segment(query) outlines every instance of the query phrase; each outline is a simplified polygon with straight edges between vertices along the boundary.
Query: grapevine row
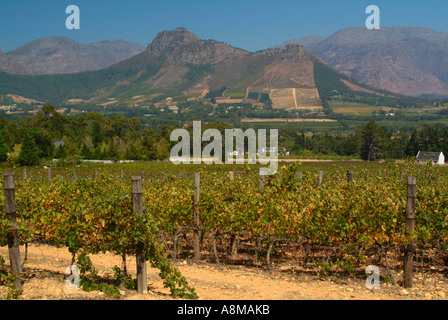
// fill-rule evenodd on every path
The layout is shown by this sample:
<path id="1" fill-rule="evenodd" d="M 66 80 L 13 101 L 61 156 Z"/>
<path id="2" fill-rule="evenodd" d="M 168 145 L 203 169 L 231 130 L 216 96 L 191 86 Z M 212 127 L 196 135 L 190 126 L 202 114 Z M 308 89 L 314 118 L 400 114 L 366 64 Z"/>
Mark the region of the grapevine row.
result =
<path id="1" fill-rule="evenodd" d="M 409 162 L 404 168 L 389 167 L 378 176 L 362 171 L 356 172 L 353 181 L 348 181 L 343 170 L 326 173 L 322 183 L 318 182 L 319 174 L 315 172 L 304 172 L 302 176 L 297 174 L 300 169 L 298 165 L 283 166 L 276 175 L 263 178 L 263 185 L 254 169 L 247 167 L 230 179 L 227 174 L 201 171 L 200 199 L 198 209 L 200 214 L 201 250 L 212 252 L 218 262 L 219 253 L 216 244 L 220 239 L 230 239 L 234 250 L 238 250 L 237 239 L 244 239 L 253 246 L 255 252 L 260 251 L 260 243 L 268 246 L 268 265 L 271 252 L 276 243 L 283 241 L 309 247 L 340 248 L 346 257 L 353 256 L 353 248 L 360 254 L 376 247 L 404 246 L 407 241 L 404 228 L 406 205 L 406 184 L 403 178 L 411 174 L 418 175 L 417 168 Z M 122 183 L 113 175 L 99 171 L 95 178 L 71 180 L 65 179 L 53 179 L 49 181 L 16 180 L 16 195 L 20 243 L 38 241 L 65 247 L 74 255 L 110 252 L 117 254 L 133 254 L 137 243 L 142 242 L 146 244 L 148 261 L 155 267 L 159 268 L 167 286 L 175 293 L 183 296 L 194 295 L 194 291 L 169 260 L 168 252 L 175 258 L 179 251 L 178 243 L 180 234 L 191 234 L 193 228 L 194 179 L 179 179 L 177 175 L 167 175 L 145 178 L 143 182 L 143 197 L 144 213 L 140 218 L 133 214 L 130 183 Z M 428 167 L 428 176 L 419 177 L 416 204 L 417 215 L 415 232 L 412 236 L 420 246 L 432 247 L 445 244 L 448 239 L 448 180 L 445 175 L 439 175 L 436 168 Z M 8 220 L 4 218 L 0 219 L 1 245 L 5 245 Z M 0 208 L 4 213 L 4 199 L 0 198 Z"/>

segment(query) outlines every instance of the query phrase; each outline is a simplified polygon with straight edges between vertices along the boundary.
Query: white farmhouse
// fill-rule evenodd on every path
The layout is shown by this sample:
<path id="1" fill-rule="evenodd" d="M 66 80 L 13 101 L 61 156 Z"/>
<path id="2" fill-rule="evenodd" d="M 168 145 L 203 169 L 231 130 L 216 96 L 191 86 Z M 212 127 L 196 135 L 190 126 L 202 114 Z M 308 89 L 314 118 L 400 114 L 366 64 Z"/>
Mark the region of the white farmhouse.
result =
<path id="1" fill-rule="evenodd" d="M 441 165 L 445 163 L 445 158 L 443 152 L 427 152 L 419 151 L 416 158 L 417 162 L 422 163 L 426 163 L 431 160 L 432 164 L 434 164 Z"/>

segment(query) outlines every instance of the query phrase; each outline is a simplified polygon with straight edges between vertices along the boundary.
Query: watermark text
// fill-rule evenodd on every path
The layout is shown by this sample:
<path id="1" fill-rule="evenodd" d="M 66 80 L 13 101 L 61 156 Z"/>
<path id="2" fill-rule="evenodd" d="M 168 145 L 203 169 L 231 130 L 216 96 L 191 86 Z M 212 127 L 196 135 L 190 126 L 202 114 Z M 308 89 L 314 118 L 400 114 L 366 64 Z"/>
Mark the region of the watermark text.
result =
<path id="1" fill-rule="evenodd" d="M 215 129 L 207 129 L 202 133 L 200 121 L 193 121 L 192 140 L 188 130 L 184 129 L 176 129 L 171 132 L 170 141 L 180 141 L 170 150 L 170 161 L 174 164 L 178 164 L 182 163 L 187 164 L 200 164 L 203 162 L 206 164 L 223 164 L 223 157 L 226 164 L 238 163 L 236 164 L 242 164 L 246 162 L 250 164 L 256 164 L 258 162 L 263 165 L 269 165 L 269 167 L 260 168 L 260 175 L 272 175 L 276 173 L 278 169 L 278 129 L 271 129 L 269 133 L 269 147 L 267 147 L 267 131 L 264 129 L 259 129 L 257 133 L 254 129 L 248 129 L 244 131 L 241 129 L 225 129 L 224 138 L 219 130 Z M 203 142 L 209 143 L 202 148 Z M 247 161 L 245 157 L 247 149 Z"/>

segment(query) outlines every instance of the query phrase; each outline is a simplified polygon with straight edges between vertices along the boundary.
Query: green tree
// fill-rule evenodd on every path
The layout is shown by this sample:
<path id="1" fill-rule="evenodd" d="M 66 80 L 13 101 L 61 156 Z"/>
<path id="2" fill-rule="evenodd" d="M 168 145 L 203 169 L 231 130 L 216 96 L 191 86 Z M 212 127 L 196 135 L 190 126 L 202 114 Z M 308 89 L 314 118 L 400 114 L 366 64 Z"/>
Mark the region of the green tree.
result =
<path id="1" fill-rule="evenodd" d="M 8 157 L 8 147 L 5 140 L 3 136 L 0 131 L 0 161 L 7 161 Z"/>
<path id="2" fill-rule="evenodd" d="M 371 120 L 365 125 L 361 131 L 361 151 L 360 153 L 363 160 L 373 161 L 377 160 L 381 158 L 381 138 L 380 129 L 375 122 L 376 121 Z"/>
<path id="3" fill-rule="evenodd" d="M 106 157 L 109 159 L 114 160 L 119 160 L 120 158 L 120 156 L 118 148 L 114 140 L 111 140 L 108 148 L 107 149 L 107 153 Z"/>
<path id="4" fill-rule="evenodd" d="M 57 159 L 62 159 L 66 158 L 67 154 L 66 146 L 65 145 L 61 145 L 57 147 L 54 152 L 54 157 Z"/>
<path id="5" fill-rule="evenodd" d="M 93 143 L 95 148 L 103 141 L 104 137 L 101 131 L 101 126 L 99 122 L 97 121 L 93 121 L 92 123 L 91 130 L 91 134 Z"/>
<path id="6" fill-rule="evenodd" d="M 93 157 L 92 151 L 90 150 L 86 144 L 83 144 L 83 145 L 80 152 L 80 156 L 84 159 L 92 159 Z"/>
<path id="7" fill-rule="evenodd" d="M 358 154 L 360 144 L 358 135 L 353 133 L 349 133 L 346 137 L 341 137 L 338 144 L 337 144 L 339 148 L 338 147 L 337 152 L 339 155 L 348 156 L 352 156 Z"/>
<path id="8" fill-rule="evenodd" d="M 141 158 L 141 154 L 140 150 L 136 147 L 134 143 L 133 143 L 127 148 L 126 155 L 126 160 L 140 160 Z"/>
<path id="9" fill-rule="evenodd" d="M 55 148 L 53 143 L 52 142 L 52 137 L 46 132 L 34 130 L 33 128 L 34 132 L 33 133 L 37 148 L 40 150 L 39 156 L 44 158 L 48 158 L 52 156 Z"/>
<path id="10" fill-rule="evenodd" d="M 22 143 L 21 149 L 18 160 L 21 166 L 35 166 L 39 164 L 40 160 L 40 151 L 37 146 L 35 138 L 36 138 L 36 133 L 35 129 L 27 132 L 24 137 Z"/>
<path id="11" fill-rule="evenodd" d="M 416 130 L 414 129 L 412 132 L 405 150 L 406 157 L 407 156 L 415 157 L 420 149 L 419 143 L 418 140 L 418 134 Z"/>
<path id="12" fill-rule="evenodd" d="M 54 106 L 49 104 L 45 104 L 47 105 L 43 105 L 42 109 L 42 113 L 47 117 L 52 116 L 57 113 Z"/>
<path id="13" fill-rule="evenodd" d="M 169 141 L 165 140 L 165 138 L 160 139 L 155 145 L 156 152 L 156 156 L 155 154 L 157 160 L 164 160 L 169 158 L 170 156 L 170 145 Z"/>
<path id="14" fill-rule="evenodd" d="M 146 127 L 143 131 L 143 135 L 142 142 L 143 147 L 142 154 L 146 160 L 155 160 L 156 158 L 156 149 L 155 145 L 157 141 L 157 137 L 155 133 L 152 129 L 146 129 Z"/>

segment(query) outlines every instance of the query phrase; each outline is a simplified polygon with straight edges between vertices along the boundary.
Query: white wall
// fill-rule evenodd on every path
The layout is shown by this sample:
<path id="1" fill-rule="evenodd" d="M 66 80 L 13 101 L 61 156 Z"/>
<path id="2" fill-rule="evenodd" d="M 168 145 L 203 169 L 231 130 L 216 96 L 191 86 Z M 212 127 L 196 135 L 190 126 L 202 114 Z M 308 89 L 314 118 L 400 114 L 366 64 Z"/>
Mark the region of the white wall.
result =
<path id="1" fill-rule="evenodd" d="M 444 164 L 445 162 L 445 157 L 443 153 L 441 153 L 439 157 L 438 165 L 439 164 Z"/>

